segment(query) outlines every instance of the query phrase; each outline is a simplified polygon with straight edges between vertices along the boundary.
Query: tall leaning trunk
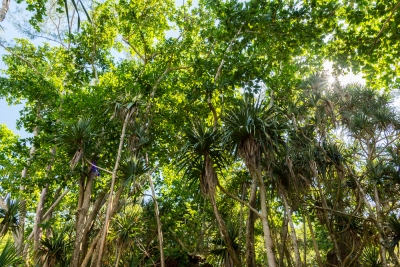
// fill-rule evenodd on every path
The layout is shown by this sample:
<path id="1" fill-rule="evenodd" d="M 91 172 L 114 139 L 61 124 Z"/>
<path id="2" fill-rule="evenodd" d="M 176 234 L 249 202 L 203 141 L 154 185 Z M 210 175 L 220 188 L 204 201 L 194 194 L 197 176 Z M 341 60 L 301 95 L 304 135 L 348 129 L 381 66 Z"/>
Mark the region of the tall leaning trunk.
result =
<path id="1" fill-rule="evenodd" d="M 274 249 L 274 244 L 272 239 L 271 234 L 270 228 L 268 220 L 267 205 L 266 190 L 264 182 L 262 177 L 261 170 L 259 167 L 254 173 L 255 173 L 259 182 L 260 186 L 260 190 L 261 212 L 261 216 L 264 235 L 264 240 L 265 244 L 268 263 L 268 267 L 276 267 L 276 261 Z"/>
<path id="2" fill-rule="evenodd" d="M 0 10 L 0 22 L 2 22 L 5 18 L 8 11 L 9 10 L 10 0 L 3 0 L 2 3 L 2 8 Z"/>
<path id="3" fill-rule="evenodd" d="M 256 215 L 252 210 L 248 210 L 248 217 L 246 225 L 246 266 L 249 267 L 256 267 L 255 242 L 254 228 L 256 218 L 257 219 Z M 257 181 L 253 181 L 252 183 L 249 201 L 249 205 L 254 208 L 256 208 L 257 185 Z"/>
<path id="4" fill-rule="evenodd" d="M 90 206 L 90 202 L 93 185 L 94 179 L 96 175 L 94 171 L 91 169 L 87 177 L 83 175 L 81 176 L 79 184 L 80 184 L 80 191 L 78 199 L 78 205 L 76 215 L 76 222 L 75 226 L 76 230 L 76 235 L 74 243 L 74 248 L 71 260 L 70 267 L 78 267 L 80 263 L 80 259 L 82 256 L 82 245 L 84 245 L 82 242 L 84 238 L 87 234 L 86 227 L 85 227 L 87 220 L 87 216 Z"/>
<path id="5" fill-rule="evenodd" d="M 38 251 L 40 243 L 41 234 L 41 230 L 40 225 L 42 221 L 43 217 L 43 211 L 46 198 L 48 192 L 49 186 L 47 183 L 46 186 L 42 189 L 37 207 L 35 219 L 35 223 L 33 231 L 34 235 L 34 252 Z"/>
<path id="6" fill-rule="evenodd" d="M 151 173 L 148 174 L 149 178 L 150 186 L 152 194 L 153 201 L 154 205 L 155 213 L 157 224 L 158 235 L 159 243 L 160 257 L 161 267 L 165 267 L 165 263 L 163 245 L 163 238 L 161 222 L 159 214 L 159 210 L 158 205 L 156 198 L 156 195 L 153 183 L 151 176 Z"/>
<path id="7" fill-rule="evenodd" d="M 13 232 L 14 243 L 18 253 L 22 254 L 24 250 L 24 243 L 23 245 L 26 214 L 26 203 L 25 199 L 21 198 L 20 201 L 21 206 L 20 213 L 20 218 L 19 225 L 18 229 L 15 234 Z M 27 164 L 24 168 L 21 175 L 21 181 L 20 190 L 21 194 L 25 190 L 25 186 L 23 184 L 25 179 L 26 180 L 27 179 L 28 169 L 30 165 L 36 151 L 36 148 L 33 143 L 30 150 L 30 155 Z M 39 130 L 37 126 L 34 129 L 33 133 L 34 135 L 34 139 L 38 134 Z"/>
<path id="8" fill-rule="evenodd" d="M 48 182 L 42 190 L 39 199 L 36 211 L 35 222 L 33 229 L 34 237 L 34 252 L 38 251 L 40 243 L 42 232 L 40 225 L 42 223 L 43 217 L 43 211 L 47 196 L 49 188 Z M 56 149 L 54 146 L 51 150 L 51 155 L 52 155 L 49 163 L 47 167 L 46 168 L 45 178 L 47 181 L 50 172 L 52 168 L 53 162 L 55 157 Z"/>
<path id="9" fill-rule="evenodd" d="M 288 204 L 285 194 L 282 191 L 282 198 L 284 202 L 285 209 L 287 214 L 289 223 L 290 225 L 291 235 L 294 253 L 295 257 L 295 261 L 296 267 L 301 267 L 302 265 L 301 261 L 299 248 L 296 234 L 292 217 L 292 211 Z"/>
<path id="10" fill-rule="evenodd" d="M 316 255 L 316 259 L 318 264 L 318 267 L 323 267 L 323 264 L 321 256 L 319 251 L 319 247 L 315 237 L 314 231 L 312 226 L 310 217 L 308 212 L 306 210 L 306 217 L 308 226 L 311 236 L 313 242 L 314 250 Z"/>
<path id="11" fill-rule="evenodd" d="M 215 200 L 215 196 L 212 194 L 210 194 L 209 197 L 214 213 L 215 216 L 219 227 L 220 233 L 225 242 L 228 252 L 233 262 L 234 266 L 238 267 L 242 266 L 239 258 L 236 251 L 234 249 L 232 240 L 230 238 L 228 230 L 219 211 Z"/>
<path id="12" fill-rule="evenodd" d="M 124 121 L 121 133 L 118 151 L 116 160 L 114 168 L 112 174 L 112 179 L 111 183 L 110 192 L 105 219 L 104 226 L 104 230 L 100 239 L 99 248 L 99 253 L 96 266 L 101 267 L 102 258 L 105 244 L 108 231 L 109 223 L 110 219 L 111 211 L 113 204 L 113 196 L 115 184 L 116 179 L 122 152 L 123 145 L 125 137 L 126 129 L 130 118 L 133 112 L 134 111 L 128 110 Z"/>
<path id="13" fill-rule="evenodd" d="M 374 187 L 374 197 L 377 216 L 378 220 L 383 221 L 383 216 L 382 212 L 381 207 L 379 196 L 378 189 L 375 182 Z M 380 250 L 382 263 L 382 267 L 387 267 L 386 250 L 385 246 L 381 245 L 380 248 L 381 248 Z"/>
<path id="14" fill-rule="evenodd" d="M 284 210 L 283 222 L 282 225 L 281 236 L 281 240 L 279 248 L 279 262 L 278 266 L 280 267 L 284 267 L 283 263 L 284 257 L 285 259 L 285 254 L 286 242 L 288 230 L 288 224 L 289 222 L 286 210 Z"/>

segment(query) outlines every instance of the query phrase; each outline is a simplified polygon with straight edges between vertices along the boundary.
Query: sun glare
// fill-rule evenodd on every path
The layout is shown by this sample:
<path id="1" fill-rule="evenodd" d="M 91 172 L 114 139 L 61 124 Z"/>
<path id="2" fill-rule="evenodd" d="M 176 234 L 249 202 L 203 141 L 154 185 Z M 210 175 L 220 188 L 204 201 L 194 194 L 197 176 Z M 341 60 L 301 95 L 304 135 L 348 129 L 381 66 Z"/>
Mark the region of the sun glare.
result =
<path id="1" fill-rule="evenodd" d="M 349 74 L 344 75 L 340 75 L 338 78 L 340 82 L 342 85 L 346 85 L 352 83 L 358 83 L 364 85 L 365 85 L 365 81 L 362 77 L 362 73 L 355 74 L 351 72 L 347 73 Z M 325 71 L 327 71 L 329 77 L 328 79 L 329 83 L 333 83 L 335 81 L 335 77 L 332 75 L 333 71 L 332 64 L 333 66 L 333 63 L 328 61 L 325 61 L 323 65 Z"/>

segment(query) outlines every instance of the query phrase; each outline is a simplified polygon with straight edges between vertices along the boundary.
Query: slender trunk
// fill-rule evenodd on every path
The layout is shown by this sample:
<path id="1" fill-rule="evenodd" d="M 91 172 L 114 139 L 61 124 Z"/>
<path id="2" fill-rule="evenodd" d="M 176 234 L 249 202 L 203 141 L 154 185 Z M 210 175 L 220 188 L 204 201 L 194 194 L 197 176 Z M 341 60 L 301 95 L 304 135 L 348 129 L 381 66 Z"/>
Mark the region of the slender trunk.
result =
<path id="1" fill-rule="evenodd" d="M 313 228 L 311 222 L 310 217 L 307 211 L 306 210 L 306 214 L 308 226 L 311 236 L 313 242 L 314 250 L 316 255 L 316 259 L 318 264 L 318 267 L 323 267 L 322 259 L 319 251 L 319 247 L 314 234 Z"/>
<path id="2" fill-rule="evenodd" d="M 106 194 L 105 192 L 101 192 L 98 196 L 94 204 L 93 204 L 91 213 L 86 217 L 85 224 L 83 234 L 81 238 L 81 245 L 79 262 L 80 264 L 83 260 L 87 252 L 88 248 L 90 235 L 90 231 L 95 220 L 101 208 L 104 204 L 105 202 Z"/>
<path id="3" fill-rule="evenodd" d="M 98 246 L 97 246 L 104 231 L 105 226 L 104 224 L 96 236 L 93 240 L 89 248 L 85 254 L 82 254 L 83 259 L 81 262 L 80 267 L 86 267 L 89 263 L 90 259 L 92 259 L 91 266 L 95 266 L 97 264 L 99 257 L 98 258 L 99 253 Z M 118 203 L 123 192 L 124 187 L 121 187 L 117 192 L 112 206 L 111 209 L 110 215 L 111 217 L 118 211 L 120 207 Z M 100 209 L 103 204 L 101 204 L 99 208 Z"/>
<path id="4" fill-rule="evenodd" d="M 287 236 L 288 230 L 288 224 L 289 222 L 286 209 L 284 209 L 284 213 L 282 229 L 281 236 L 281 244 L 279 248 L 279 257 L 280 255 L 279 262 L 279 267 L 283 267 L 284 266 L 283 262 Z"/>
<path id="5" fill-rule="evenodd" d="M 274 244 L 272 239 L 268 220 L 267 207 L 266 190 L 260 169 L 259 169 L 254 173 L 256 174 L 260 184 L 260 192 L 261 210 L 262 218 L 261 216 L 264 235 L 264 240 L 266 249 L 268 264 L 269 267 L 276 267 L 276 262 L 274 248 Z"/>
<path id="6" fill-rule="evenodd" d="M 53 200 L 52 203 L 54 203 L 59 198 L 60 194 L 60 193 L 62 189 L 60 186 L 59 188 L 57 188 L 54 194 Z M 46 211 L 45 215 L 44 215 L 42 220 L 51 220 L 53 216 L 53 210 L 49 211 L 51 212 Z M 51 228 L 47 228 L 46 231 L 46 237 L 49 238 L 52 236 L 52 230 Z"/>
<path id="7" fill-rule="evenodd" d="M 102 258 L 106 240 L 108 229 L 110 217 L 111 210 L 113 202 L 113 197 L 115 182 L 120 161 L 122 152 L 123 145 L 125 137 L 126 128 L 131 115 L 132 115 L 132 111 L 128 111 L 125 117 L 120 138 L 119 146 L 116 160 L 114 168 L 112 174 L 112 178 L 109 198 L 104 225 L 105 225 L 104 230 L 100 239 L 98 260 L 96 265 L 97 267 L 101 267 Z"/>
<path id="8" fill-rule="evenodd" d="M 330 221 L 327 215 L 326 210 L 324 210 L 323 213 L 324 218 L 326 222 L 334 247 L 335 252 L 339 265 L 342 266 L 342 260 L 339 247 L 337 241 L 335 234 L 335 233 L 332 232 L 331 227 L 329 221 Z M 326 199 L 322 189 L 321 185 L 318 180 L 318 177 L 315 175 L 316 180 L 323 207 L 323 208 L 327 209 L 330 207 L 328 207 Z M 324 176 L 325 176 L 324 172 L 323 175 Z"/>
<path id="9" fill-rule="evenodd" d="M 3 0 L 2 3 L 2 8 L 0 10 L 0 22 L 2 22 L 5 18 L 9 8 L 10 2 L 10 0 Z"/>
<path id="10" fill-rule="evenodd" d="M 303 250 L 304 255 L 303 259 L 304 265 L 304 267 L 306 267 L 307 263 L 307 233 L 306 218 L 304 214 L 303 215 L 303 242 L 304 252 Z"/>
<path id="11" fill-rule="evenodd" d="M 256 267 L 255 245 L 254 227 L 255 221 L 257 217 L 252 210 L 248 210 L 248 217 L 246 227 L 246 266 L 249 267 Z M 249 205 L 254 208 L 256 208 L 257 186 L 257 182 L 255 179 L 252 183 L 249 201 Z"/>
<path id="12" fill-rule="evenodd" d="M 242 225 L 243 219 L 244 207 L 243 203 L 240 203 L 239 220 L 239 231 L 238 240 L 242 240 L 243 233 L 243 229 Z M 244 198 L 247 192 L 247 187 L 245 183 L 243 183 L 242 186 L 242 194 L 241 198 L 242 202 L 244 202 Z"/>
<path id="13" fill-rule="evenodd" d="M 34 235 L 34 251 L 38 251 L 40 243 L 41 234 L 41 230 L 40 225 L 42 221 L 43 217 L 43 210 L 45 202 L 49 187 L 49 184 L 45 184 L 47 185 L 42 189 L 37 207 L 35 219 L 35 223 L 33 231 Z"/>
<path id="14" fill-rule="evenodd" d="M 376 184 L 374 184 L 374 195 L 376 210 L 377 215 L 377 219 L 381 221 L 383 216 L 380 204 L 379 196 L 378 191 Z M 382 262 L 382 267 L 387 267 L 386 250 L 386 248 L 382 245 L 380 245 L 380 250 Z"/>
<path id="15" fill-rule="evenodd" d="M 21 196 L 20 203 L 20 216 L 19 225 L 18 229 L 15 234 L 13 234 L 14 239 L 14 243 L 18 253 L 23 253 L 24 249 L 23 245 L 24 235 L 25 224 L 26 212 L 26 201 Z M 20 189 L 21 195 L 25 190 L 25 186 L 22 184 L 24 184 L 27 177 L 28 168 L 30 165 L 36 151 L 36 148 L 33 143 L 30 150 L 30 155 L 28 160 L 27 162 L 27 166 L 23 169 L 21 177 L 21 182 Z M 35 126 L 33 132 L 34 138 L 37 137 L 38 133 L 39 130 L 37 126 Z"/>
<path id="16" fill-rule="evenodd" d="M 236 251 L 234 249 L 232 240 L 230 238 L 229 233 L 225 224 L 220 214 L 217 206 L 216 203 L 214 195 L 209 195 L 209 198 L 219 227 L 220 233 L 225 242 L 228 252 L 233 261 L 234 265 L 234 266 L 238 267 L 242 266 L 239 258 Z"/>
<path id="17" fill-rule="evenodd" d="M 156 195 L 153 183 L 151 176 L 151 173 L 149 173 L 148 177 L 149 179 L 152 196 L 154 204 L 155 213 L 157 224 L 158 237 L 159 241 L 160 259 L 161 263 L 161 267 L 165 267 L 165 263 L 163 247 L 163 238 L 161 220 L 160 220 L 158 204 L 156 199 Z M 147 154 L 146 157 L 147 159 Z"/>
<path id="18" fill-rule="evenodd" d="M 84 237 L 87 233 L 85 231 L 85 227 L 87 215 L 90 207 L 90 200 L 93 186 L 93 182 L 96 175 L 96 173 L 91 169 L 87 178 L 86 186 L 84 183 L 81 183 L 80 194 L 78 202 L 78 209 L 76 215 L 76 234 L 73 253 L 71 261 L 71 267 L 75 267 L 79 266 L 80 262 L 82 246 L 82 241 Z M 84 181 L 84 178 L 82 176 L 81 181 Z"/>
<path id="19" fill-rule="evenodd" d="M 374 214 L 371 204 L 368 200 L 368 199 L 358 179 L 355 179 L 357 186 L 358 189 L 366 206 L 370 216 L 375 219 L 373 221 L 378 231 L 379 235 L 379 240 L 382 245 L 384 242 L 384 233 L 383 228 L 381 224 L 377 219 L 376 214 Z M 396 267 L 400 267 L 400 265 L 398 257 L 394 252 L 394 250 L 388 250 L 390 256 L 394 262 L 394 266 Z"/>
<path id="20" fill-rule="evenodd" d="M 116 258 L 115 267 L 118 267 L 119 265 L 120 257 L 122 248 L 119 246 L 117 246 L 117 253 Z"/>
<path id="21" fill-rule="evenodd" d="M 281 193 L 285 208 L 288 218 L 289 223 L 290 225 L 291 235 L 293 247 L 295 258 L 295 263 L 296 267 L 301 267 L 302 263 L 301 262 L 300 254 L 298 245 L 297 238 L 294 225 L 292 218 L 292 211 L 288 204 L 285 194 L 283 192 Z"/>

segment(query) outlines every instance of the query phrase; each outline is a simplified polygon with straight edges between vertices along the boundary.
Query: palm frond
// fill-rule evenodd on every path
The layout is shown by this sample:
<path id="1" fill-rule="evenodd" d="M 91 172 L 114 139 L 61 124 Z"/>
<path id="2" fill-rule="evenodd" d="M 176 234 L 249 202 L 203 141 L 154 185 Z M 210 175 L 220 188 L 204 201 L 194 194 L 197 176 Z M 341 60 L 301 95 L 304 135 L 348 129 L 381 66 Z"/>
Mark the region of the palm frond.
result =
<path id="1" fill-rule="evenodd" d="M 208 127 L 202 122 L 195 122 L 193 126 L 186 129 L 184 133 L 185 133 L 186 144 L 182 147 L 178 161 L 178 166 L 180 170 L 185 170 L 185 176 L 188 176 L 190 180 L 197 179 L 199 179 L 202 192 L 206 194 L 213 194 L 215 188 L 218 183 L 216 170 L 214 169 L 222 168 L 226 161 L 223 151 L 219 146 L 221 142 L 221 136 L 219 132 L 210 127 Z"/>
<path id="2" fill-rule="evenodd" d="M 0 266 L 4 267 L 13 266 L 17 266 L 16 263 L 17 265 L 20 261 L 20 259 L 16 250 L 13 244 L 8 240 L 5 245 L 1 253 L 0 254 Z"/>
<path id="3" fill-rule="evenodd" d="M 370 267 L 378 267 L 382 266 L 382 264 L 380 260 L 379 249 L 378 249 L 375 247 L 369 247 L 364 249 L 361 259 L 363 263 L 363 266 Z"/>
<path id="4" fill-rule="evenodd" d="M 17 233 L 17 232 L 19 228 L 19 215 L 21 208 L 21 203 L 17 200 L 13 200 L 9 195 L 6 199 L 6 209 L 0 208 L 0 236 L 5 236 L 8 232 L 10 229 L 13 233 Z"/>
<path id="5" fill-rule="evenodd" d="M 144 159 L 136 157 L 137 156 L 133 156 L 121 164 L 120 170 L 122 173 L 123 184 L 129 184 L 136 181 L 138 178 L 149 171 L 149 167 L 145 163 Z"/>

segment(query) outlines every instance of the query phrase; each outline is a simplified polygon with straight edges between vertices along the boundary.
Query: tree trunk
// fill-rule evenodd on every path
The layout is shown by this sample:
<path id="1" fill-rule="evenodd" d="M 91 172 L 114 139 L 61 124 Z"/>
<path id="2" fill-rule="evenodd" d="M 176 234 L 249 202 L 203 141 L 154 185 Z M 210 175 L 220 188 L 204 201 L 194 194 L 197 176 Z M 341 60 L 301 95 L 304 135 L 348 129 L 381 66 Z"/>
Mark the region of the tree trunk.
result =
<path id="1" fill-rule="evenodd" d="M 159 214 L 158 204 L 156 199 L 156 195 L 153 183 L 151 176 L 151 174 L 150 172 L 148 176 L 149 178 L 150 186 L 152 194 L 153 201 L 154 205 L 155 213 L 157 224 L 158 235 L 159 243 L 160 257 L 161 267 L 165 267 L 165 263 L 163 247 L 163 240 L 162 227 Z M 146 157 L 147 159 L 147 154 Z"/>
<path id="2" fill-rule="evenodd" d="M 8 11 L 9 10 L 10 0 L 3 0 L 2 3 L 2 8 L 0 10 L 0 22 L 2 22 L 5 18 Z"/>
<path id="3" fill-rule="evenodd" d="M 295 230 L 294 225 L 292 218 L 292 211 L 290 207 L 288 205 L 286 197 L 284 192 L 281 193 L 285 208 L 288 218 L 289 223 L 290 225 L 291 235 L 293 247 L 295 258 L 295 263 L 296 267 L 300 267 L 302 266 L 299 249 L 298 245 L 297 238 Z"/>
<path id="4" fill-rule="evenodd" d="M 303 244 L 304 249 L 303 253 L 304 257 L 303 256 L 304 267 L 306 267 L 307 263 L 307 233 L 306 218 L 304 214 L 303 215 L 303 242 L 304 246 Z"/>
<path id="5" fill-rule="evenodd" d="M 21 196 L 20 203 L 21 207 L 20 212 L 20 218 L 18 230 L 17 229 L 16 234 L 13 234 L 14 242 L 16 249 L 20 254 L 24 252 L 23 242 L 24 238 L 25 221 L 26 217 L 26 201 Z M 27 160 L 27 165 L 23 170 L 21 176 L 21 180 L 20 191 L 22 194 L 25 189 L 24 182 L 27 178 L 28 167 L 29 167 L 36 151 L 36 148 L 33 143 L 30 150 L 30 155 L 28 161 Z M 34 138 L 38 136 L 38 132 L 39 130 L 37 126 L 35 126 L 33 132 Z"/>
<path id="6" fill-rule="evenodd" d="M 85 226 L 87 221 L 87 216 L 90 206 L 90 200 L 93 186 L 93 182 L 96 174 L 91 168 L 87 179 L 86 186 L 83 180 L 85 180 L 84 176 L 81 177 L 80 188 L 80 193 L 78 201 L 78 208 L 76 214 L 76 235 L 74 244 L 74 248 L 71 260 L 71 267 L 77 267 L 80 265 L 80 261 L 82 249 L 82 241 L 87 234 L 85 230 Z"/>
<path id="7" fill-rule="evenodd" d="M 373 211 L 371 204 L 366 195 L 358 179 L 355 179 L 358 189 L 366 206 L 370 216 L 375 219 L 373 221 L 378 231 L 379 235 L 379 239 L 380 243 L 384 243 L 384 233 L 383 228 L 380 222 L 378 221 L 377 216 Z M 399 259 L 393 250 L 388 250 L 390 256 L 394 262 L 394 266 L 396 267 L 400 267 Z"/>
<path id="8" fill-rule="evenodd" d="M 248 217 L 246 227 L 246 266 L 249 267 L 256 267 L 255 243 L 254 229 L 255 219 L 256 221 L 257 217 L 252 210 L 248 210 Z M 256 208 L 257 186 L 257 182 L 255 179 L 252 183 L 249 201 L 249 205 L 254 208 Z"/>
<path id="9" fill-rule="evenodd" d="M 119 265 L 120 257 L 122 248 L 119 246 L 117 246 L 117 253 L 116 258 L 115 267 L 118 267 Z"/>
<path id="10" fill-rule="evenodd" d="M 126 128 L 128 124 L 129 119 L 133 112 L 129 110 L 126 114 L 121 133 L 118 151 L 116 160 L 114 168 L 112 174 L 112 178 L 109 198 L 105 219 L 104 226 L 105 224 L 104 231 L 101 238 L 100 237 L 99 252 L 97 264 L 96 267 L 101 267 L 101 263 L 105 244 L 106 242 L 106 238 L 108 233 L 108 229 L 111 211 L 112 206 L 113 202 L 113 196 L 115 183 L 121 157 L 123 145 L 125 137 Z"/>
<path id="11" fill-rule="evenodd" d="M 234 266 L 238 267 L 242 266 L 239 258 L 236 251 L 234 249 L 232 240 L 230 238 L 229 233 L 225 224 L 220 214 L 217 206 L 216 203 L 214 195 L 210 194 L 209 197 L 212 207 L 219 227 L 220 233 L 225 242 L 228 252 L 233 261 L 234 265 Z"/>
<path id="12" fill-rule="evenodd" d="M 37 207 L 35 219 L 35 223 L 33 231 L 34 235 L 34 252 L 38 251 L 40 245 L 41 231 L 40 225 L 42 221 L 43 217 L 43 210 L 45 202 L 46 197 L 48 192 L 49 185 L 47 183 L 46 186 L 42 189 Z"/>
<path id="13" fill-rule="evenodd" d="M 382 218 L 383 216 L 380 204 L 379 196 L 377 187 L 375 182 L 374 187 L 374 197 L 376 209 L 377 217 L 378 220 L 383 221 Z M 380 242 L 380 250 L 382 262 L 382 267 L 387 267 L 386 250 L 386 248 Z"/>
<path id="14" fill-rule="evenodd" d="M 306 213 L 307 221 L 309 229 L 313 243 L 314 249 L 316 255 L 316 259 L 319 267 L 323 267 L 322 259 L 320 255 L 319 248 L 318 244 L 315 237 L 311 222 L 310 217 L 307 211 L 305 211 Z"/>
<path id="15" fill-rule="evenodd" d="M 259 181 L 260 185 L 260 197 L 261 205 L 262 223 L 264 235 L 264 239 L 269 267 L 276 267 L 276 262 L 274 248 L 274 244 L 272 239 L 268 220 L 267 207 L 266 190 L 263 179 L 262 178 L 261 170 L 260 169 L 255 172 Z"/>
<path id="16" fill-rule="evenodd" d="M 327 214 L 326 210 L 324 210 L 323 213 L 324 219 L 328 228 L 328 230 L 334 246 L 334 250 L 336 255 L 337 260 L 340 266 L 342 266 L 342 259 L 340 251 L 335 234 L 335 233 L 332 232 L 331 227 L 329 221 L 330 221 L 327 215 Z M 316 173 L 314 173 L 316 179 L 317 185 L 321 200 L 322 205 L 324 209 L 326 209 L 330 208 L 328 207 L 326 199 L 321 186 L 320 182 L 318 181 L 318 177 Z M 326 175 L 324 172 L 322 173 L 324 180 L 326 180 Z"/>
<path id="17" fill-rule="evenodd" d="M 85 224 L 84 233 L 81 239 L 81 249 L 80 254 L 79 263 L 81 263 L 86 255 L 88 249 L 90 233 L 90 230 L 101 208 L 104 204 L 105 202 L 106 194 L 105 192 L 101 192 L 98 196 L 95 202 L 92 207 L 92 210 L 89 216 L 86 217 Z"/>
<path id="18" fill-rule="evenodd" d="M 81 262 L 80 267 L 86 267 L 89 263 L 90 259 L 92 259 L 91 265 L 89 266 L 96 266 L 98 263 L 99 259 L 98 254 L 99 256 L 99 251 L 97 246 L 104 231 L 105 225 L 103 225 L 99 232 L 93 240 L 88 250 L 86 247 L 86 253 L 82 255 L 82 259 L 83 258 Z M 114 199 L 110 214 L 111 217 L 118 211 L 120 207 L 118 203 L 123 192 L 124 187 L 121 187 L 117 192 Z M 103 204 L 99 205 L 98 210 L 102 207 Z M 93 217 L 94 221 L 95 217 Z"/>
<path id="19" fill-rule="evenodd" d="M 285 208 L 284 213 L 283 222 L 281 236 L 281 244 L 279 248 L 279 253 L 280 259 L 279 257 L 279 262 L 278 266 L 280 267 L 284 267 L 283 263 L 285 250 L 287 236 L 288 230 L 288 222 L 289 222 L 286 209 Z"/>

